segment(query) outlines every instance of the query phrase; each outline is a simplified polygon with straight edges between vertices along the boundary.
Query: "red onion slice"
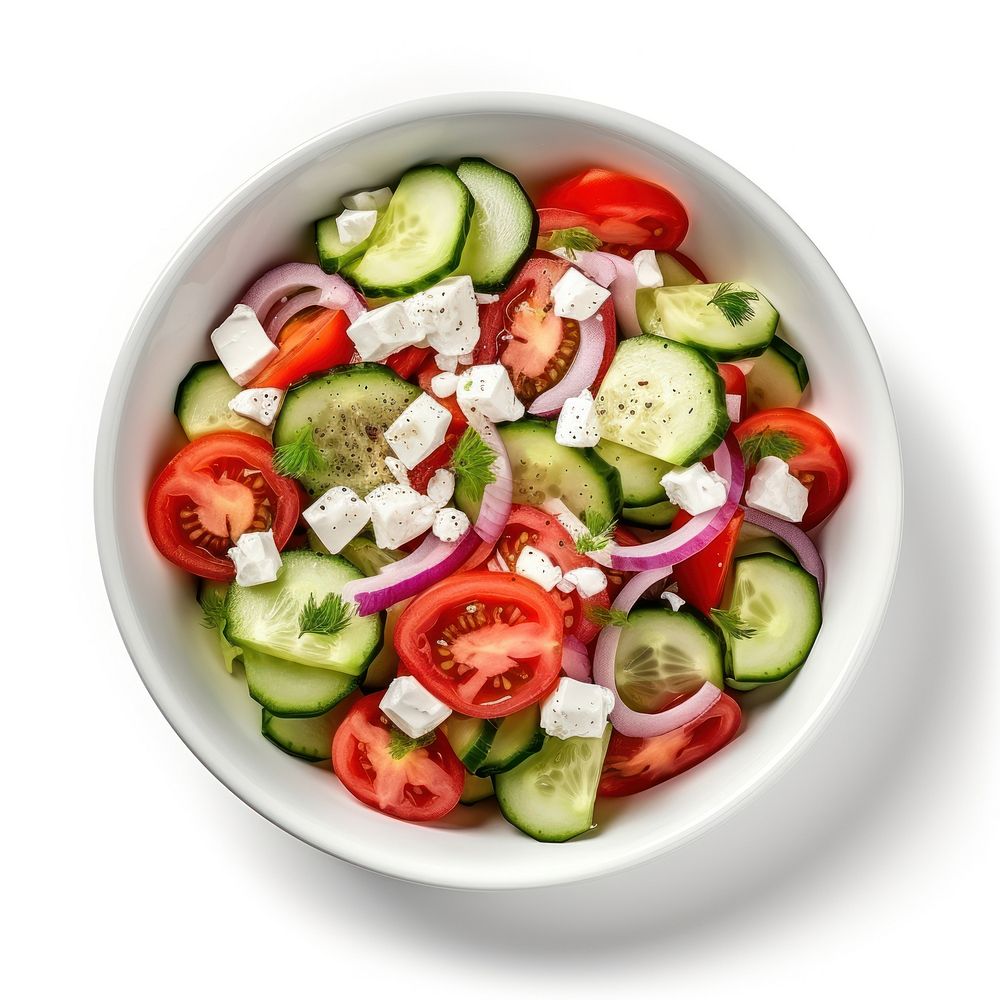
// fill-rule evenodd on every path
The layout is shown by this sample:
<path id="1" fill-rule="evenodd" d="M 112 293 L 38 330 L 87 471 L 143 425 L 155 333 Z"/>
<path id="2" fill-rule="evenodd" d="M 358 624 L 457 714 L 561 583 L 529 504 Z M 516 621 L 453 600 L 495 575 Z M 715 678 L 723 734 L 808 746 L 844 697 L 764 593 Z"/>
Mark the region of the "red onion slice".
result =
<path id="1" fill-rule="evenodd" d="M 589 683 L 593 681 L 591 661 L 586 648 L 576 637 L 567 636 L 563 638 L 562 661 L 562 671 L 567 677 L 585 683 Z"/>
<path id="2" fill-rule="evenodd" d="M 745 522 L 755 525 L 773 534 L 788 546 L 794 553 L 803 569 L 816 578 L 821 598 L 825 584 L 825 568 L 821 556 L 809 536 L 798 526 L 756 509 L 743 506 Z"/>
<path id="3" fill-rule="evenodd" d="M 537 397 L 528 408 L 529 414 L 547 418 L 557 416 L 566 400 L 593 386 L 601 367 L 606 340 L 601 311 L 591 317 L 580 321 L 580 343 L 568 369 L 560 381 Z"/>
<path id="4" fill-rule="evenodd" d="M 483 542 L 492 545 L 497 542 L 506 526 L 512 505 L 513 479 L 508 454 L 494 423 L 474 413 L 470 418 L 470 426 L 479 433 L 484 443 L 494 451 L 496 457 L 492 467 L 494 481 L 485 487 L 478 517 L 472 528 Z"/>
<path id="5" fill-rule="evenodd" d="M 282 328 L 295 316 L 306 309 L 321 305 L 322 292 L 318 289 L 312 289 L 294 295 L 277 308 L 272 314 L 267 323 L 266 330 L 268 337 L 274 342 Z"/>
<path id="6" fill-rule="evenodd" d="M 744 487 L 745 469 L 741 451 L 733 435 L 729 433 L 713 455 L 715 471 L 730 484 L 725 504 L 718 508 L 695 516 L 679 529 L 651 542 L 634 546 L 621 546 L 613 542 L 603 552 L 591 554 L 593 559 L 615 569 L 633 572 L 660 569 L 678 564 L 699 552 L 715 539 L 730 521 L 738 506 Z"/>
<path id="7" fill-rule="evenodd" d="M 596 644 L 593 665 L 593 681 L 611 690 L 615 698 L 615 705 L 609 717 L 613 727 L 624 736 L 646 738 L 663 735 L 688 725 L 713 706 L 722 697 L 722 691 L 707 681 L 684 701 L 658 713 L 641 713 L 628 708 L 621 699 L 616 686 L 615 661 L 621 630 L 618 626 L 608 626 L 602 629 Z M 627 613 L 650 587 L 670 576 L 671 566 L 639 573 L 627 582 L 612 605 L 614 609 Z"/>

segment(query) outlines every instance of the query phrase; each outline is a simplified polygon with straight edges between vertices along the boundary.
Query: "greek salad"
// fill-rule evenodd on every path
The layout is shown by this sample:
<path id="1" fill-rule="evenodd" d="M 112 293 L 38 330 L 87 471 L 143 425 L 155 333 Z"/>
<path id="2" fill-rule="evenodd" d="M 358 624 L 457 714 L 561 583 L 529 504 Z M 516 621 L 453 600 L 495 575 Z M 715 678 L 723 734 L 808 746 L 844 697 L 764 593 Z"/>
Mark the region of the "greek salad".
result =
<path id="1" fill-rule="evenodd" d="M 261 734 L 283 752 L 326 767 L 363 804 L 402 820 L 434 822 L 458 807 L 491 799 L 511 825 L 540 841 L 563 842 L 593 829 L 602 799 L 647 791 L 708 758 L 740 734 L 744 691 L 785 682 L 804 666 L 822 624 L 823 565 L 812 537 L 846 494 L 848 466 L 831 429 L 802 406 L 810 375 L 764 290 L 734 275 L 710 276 L 680 250 L 689 222 L 681 201 L 659 184 L 602 167 L 587 168 L 530 196 L 512 172 L 472 157 L 454 165 L 417 165 L 387 186 L 347 194 L 315 227 L 316 261 L 279 265 L 256 280 L 207 338 L 217 357 L 194 365 L 177 390 L 175 414 L 188 441 L 157 476 L 147 497 L 149 535 L 164 557 L 198 579 L 202 623 L 217 635 L 223 663 L 261 707 Z"/>

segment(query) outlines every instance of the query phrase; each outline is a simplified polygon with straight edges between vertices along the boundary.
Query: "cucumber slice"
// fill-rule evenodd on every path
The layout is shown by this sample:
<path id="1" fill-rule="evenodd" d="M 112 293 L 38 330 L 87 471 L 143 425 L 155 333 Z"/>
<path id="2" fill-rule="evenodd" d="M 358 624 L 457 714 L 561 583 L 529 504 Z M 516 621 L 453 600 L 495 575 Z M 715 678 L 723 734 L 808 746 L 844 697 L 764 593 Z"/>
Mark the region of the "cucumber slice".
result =
<path id="1" fill-rule="evenodd" d="M 659 503 L 666 499 L 665 491 L 660 482 L 661 478 L 672 469 L 672 465 L 612 441 L 602 440 L 595 446 L 596 453 L 610 465 L 618 470 L 622 485 L 623 503 L 626 508 L 643 507 Z"/>
<path id="2" fill-rule="evenodd" d="M 358 687 L 357 678 L 337 671 L 319 667 L 305 666 L 248 648 L 244 652 L 244 669 L 250 696 L 272 715 L 290 718 L 318 717 L 329 710 Z"/>
<path id="3" fill-rule="evenodd" d="M 804 663 L 819 632 L 823 616 L 816 579 L 796 564 L 776 555 L 758 554 L 734 560 L 731 608 L 748 625 L 757 630 L 753 637 L 745 639 L 729 639 L 728 674 L 739 683 L 757 683 L 775 681 L 785 677 Z"/>
<path id="4" fill-rule="evenodd" d="M 751 357 L 762 354 L 772 342 L 779 316 L 773 306 L 763 295 L 746 282 L 730 282 L 644 289 L 637 292 L 637 313 L 643 332 L 657 335 L 697 348 L 716 360 Z"/>
<path id="5" fill-rule="evenodd" d="M 594 826 L 594 808 L 603 762 L 611 732 L 610 724 L 602 738 L 575 737 L 567 740 L 546 737 L 541 750 L 514 769 L 494 777 L 494 788 L 502 814 L 509 822 L 537 840 L 545 842 L 564 842 L 589 830 Z"/>
<path id="6" fill-rule="evenodd" d="M 321 715 L 310 718 L 285 718 L 274 715 L 266 709 L 262 709 L 261 733 L 265 738 L 290 755 L 313 762 L 329 760 L 331 756 L 333 734 L 346 714 L 346 710 L 355 698 L 345 697 L 335 708 Z"/>
<path id="7" fill-rule="evenodd" d="M 702 284 L 701 280 L 685 267 L 678 259 L 668 252 L 656 252 L 656 258 L 663 280 L 663 286 L 672 287 L 694 284 Z"/>
<path id="8" fill-rule="evenodd" d="M 362 578 L 362 574 L 346 560 L 338 556 L 325 556 L 306 550 L 284 552 L 281 572 L 277 581 L 250 587 L 233 584 L 228 593 L 226 609 L 228 619 L 227 637 L 245 650 L 251 649 L 290 661 L 355 676 L 361 674 L 378 651 L 382 638 L 382 615 L 354 616 L 345 629 L 334 635 L 308 633 L 300 636 L 299 619 L 303 607 L 311 595 L 319 602 L 329 594 L 339 594 L 346 582 Z"/>
<path id="9" fill-rule="evenodd" d="M 318 220 L 315 224 L 315 241 L 319 263 L 323 270 L 330 274 L 337 273 L 349 263 L 361 257 L 371 244 L 371 235 L 360 243 L 348 246 L 341 241 L 337 224 L 337 214 Z"/>
<path id="10" fill-rule="evenodd" d="M 228 673 L 232 674 L 235 661 L 242 656 L 243 650 L 229 641 L 226 634 L 225 606 L 230 583 L 201 579 L 198 586 L 198 601 L 207 618 L 219 619 L 215 629 L 218 635 L 224 665 Z"/>
<path id="11" fill-rule="evenodd" d="M 645 608 L 632 612 L 621 632 L 615 660 L 615 680 L 620 697 L 626 706 L 634 711 L 651 713 L 660 712 L 681 695 L 693 692 L 707 680 L 721 689 L 724 683 L 725 648 L 716 631 L 701 618 L 684 609 L 675 612 L 667 608 Z"/>
<path id="12" fill-rule="evenodd" d="M 532 705 L 500 720 L 492 720 L 487 724 L 495 730 L 487 755 L 474 772 L 481 776 L 490 776 L 510 770 L 540 750 L 546 735 L 540 726 L 540 709 L 538 705 Z"/>
<path id="13" fill-rule="evenodd" d="M 190 441 L 212 433 L 227 431 L 237 431 L 269 439 L 272 430 L 254 421 L 239 415 L 228 408 L 228 404 L 243 388 L 232 380 L 220 362 L 200 362 L 194 364 L 180 384 L 175 400 L 174 411 L 186 436 Z"/>
<path id="14" fill-rule="evenodd" d="M 311 429 L 311 437 L 322 467 L 299 476 L 299 480 L 310 495 L 316 497 L 335 485 L 347 486 L 363 497 L 380 485 L 394 481 L 384 461 L 391 453 L 383 432 L 420 393 L 419 389 L 400 378 L 388 367 L 380 364 L 355 364 L 337 368 L 321 378 L 310 380 L 289 391 L 274 426 L 274 445 L 278 447 L 289 444 Z"/>
<path id="15" fill-rule="evenodd" d="M 468 158 L 462 160 L 456 174 L 470 191 L 475 203 L 471 225 L 457 273 L 470 275 L 477 291 L 487 293 L 501 292 L 536 242 L 537 216 L 527 195 L 515 176 L 482 159 Z"/>
<path id="16" fill-rule="evenodd" d="M 453 713 L 445 722 L 443 726 L 445 734 L 456 755 L 462 762 L 470 773 L 475 773 L 486 759 L 498 729 L 485 720 L 472 718 Z"/>
<path id="17" fill-rule="evenodd" d="M 475 203 L 467 187 L 452 170 L 439 165 L 413 168 L 403 175 L 387 207 L 380 216 L 363 255 L 342 268 L 342 273 L 353 281 L 367 296 L 392 298 L 410 295 L 428 288 L 453 272 L 460 262 L 469 231 Z"/>
<path id="18" fill-rule="evenodd" d="M 345 545 L 340 554 L 355 566 L 366 576 L 375 576 L 385 567 L 403 558 L 406 554 L 400 550 L 380 549 L 372 538 L 360 534 Z M 311 548 L 315 551 L 327 552 L 326 548 L 310 530 L 309 535 Z"/>
<path id="19" fill-rule="evenodd" d="M 623 503 L 619 473 L 600 457 L 593 448 L 573 448 L 557 444 L 555 440 L 556 423 L 532 418 L 523 418 L 498 429 L 512 467 L 514 502 L 539 506 L 548 499 L 561 498 L 572 512 L 581 518 L 587 509 L 607 520 L 616 519 Z M 480 504 L 472 499 L 460 481 L 455 490 L 455 503 L 475 522 Z"/>
<path id="20" fill-rule="evenodd" d="M 748 396 L 749 413 L 777 407 L 797 407 L 809 383 L 809 375 L 804 358 L 796 349 L 776 335 L 767 350 L 755 360 L 753 367 L 746 377 Z"/>
<path id="21" fill-rule="evenodd" d="M 798 563 L 797 558 L 791 549 L 780 540 L 765 530 L 754 525 L 744 523 L 740 530 L 739 538 L 734 550 L 734 558 L 763 553 L 769 553 L 788 560 L 794 563 Z"/>
<path id="22" fill-rule="evenodd" d="M 466 774 L 463 788 L 459 802 L 464 805 L 473 805 L 494 796 L 493 783 L 489 778 L 484 778 L 471 774 Z"/>
<path id="23" fill-rule="evenodd" d="M 675 465 L 687 465 L 711 453 L 719 445 L 730 423 L 726 409 L 724 384 L 714 364 L 694 349 L 658 336 L 642 335 L 619 344 L 611 366 L 600 387 L 595 401 L 600 437 Z"/>
<path id="24" fill-rule="evenodd" d="M 660 528 L 667 527 L 673 522 L 679 508 L 668 500 L 644 507 L 634 508 L 622 508 L 622 520 L 646 528 Z"/>

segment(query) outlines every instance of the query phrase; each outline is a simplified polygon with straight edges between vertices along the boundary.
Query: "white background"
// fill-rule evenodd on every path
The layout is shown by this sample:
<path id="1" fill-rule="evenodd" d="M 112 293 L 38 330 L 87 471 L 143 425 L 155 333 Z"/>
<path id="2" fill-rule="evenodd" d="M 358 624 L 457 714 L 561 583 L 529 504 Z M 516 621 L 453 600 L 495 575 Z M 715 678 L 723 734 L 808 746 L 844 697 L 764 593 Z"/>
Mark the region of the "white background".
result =
<path id="1" fill-rule="evenodd" d="M 0 247 L 4 276 L 2 409 L 7 419 L 3 505 L 6 645 L 0 658 L 4 689 L 4 977 L 12 997 L 74 996 L 89 986 L 109 997 L 349 995 L 349 987 L 424 998 L 466 990 L 478 997 L 672 994 L 677 997 L 820 997 L 937 992 L 982 996 L 994 968 L 1000 786 L 996 472 L 996 340 L 1000 337 L 995 34 L 987 3 L 913 4 L 701 3 L 557 4 L 416 4 L 268 3 L 20 4 L 6 13 L 0 73 L 4 105 Z M 160 717 L 129 663 L 106 604 L 96 562 L 90 507 L 93 446 L 105 383 L 133 315 L 163 265 L 202 217 L 245 178 L 297 143 L 353 115 L 417 95 L 486 88 L 549 91 L 613 104 L 671 127 L 730 161 L 779 201 L 819 244 L 855 298 L 884 361 L 904 441 L 907 499 L 903 560 L 887 623 L 866 671 L 836 720 L 792 771 L 725 825 L 672 856 L 628 874 L 566 889 L 492 896 L 421 889 L 354 870 L 298 843 L 247 809 L 201 767 Z"/>

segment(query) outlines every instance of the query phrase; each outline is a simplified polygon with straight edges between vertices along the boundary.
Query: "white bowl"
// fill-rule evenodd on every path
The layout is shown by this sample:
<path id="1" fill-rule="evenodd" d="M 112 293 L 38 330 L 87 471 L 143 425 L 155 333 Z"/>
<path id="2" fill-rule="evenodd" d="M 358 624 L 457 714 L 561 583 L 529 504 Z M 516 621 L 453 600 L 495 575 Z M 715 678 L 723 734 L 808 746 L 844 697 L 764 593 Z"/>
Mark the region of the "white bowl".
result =
<path id="1" fill-rule="evenodd" d="M 510 888 L 566 882 L 625 868 L 675 848 L 719 821 L 781 772 L 810 743 L 846 695 L 873 643 L 889 597 L 899 547 L 902 513 L 901 462 L 888 393 L 873 345 L 849 296 L 819 251 L 780 208 L 738 172 L 700 147 L 654 124 L 604 107 L 544 96 L 487 94 L 436 98 L 407 104 L 334 128 L 272 164 L 219 207 L 180 250 L 153 288 L 132 327 L 111 379 L 100 430 L 95 485 L 97 536 L 106 586 L 121 633 L 141 678 L 171 725 L 204 765 L 246 803 L 290 833 L 335 856 L 382 873 L 426 883 L 461 888 Z M 780 311 L 784 335 L 803 348 L 813 378 L 806 404 L 834 428 L 852 467 L 848 496 L 819 538 L 828 573 L 823 628 L 806 667 L 780 695 L 751 708 L 743 735 L 701 766 L 647 793 L 598 807 L 600 829 L 566 845 L 538 844 L 506 824 L 490 806 L 461 810 L 439 826 L 401 823 L 362 806 L 324 769 L 285 756 L 258 735 L 259 715 L 241 680 L 223 672 L 213 635 L 200 627 L 192 581 L 161 558 L 146 535 L 144 501 L 151 478 L 182 441 L 171 411 L 177 384 L 194 361 L 210 356 L 207 336 L 255 276 L 277 263 L 309 257 L 310 222 L 334 209 L 341 192 L 392 183 L 402 170 L 421 161 L 452 161 L 463 155 L 482 155 L 513 170 L 527 185 L 587 164 L 605 164 L 662 182 L 678 194 L 691 215 L 691 232 L 683 247 L 715 276 L 744 278 L 763 290 Z"/>

